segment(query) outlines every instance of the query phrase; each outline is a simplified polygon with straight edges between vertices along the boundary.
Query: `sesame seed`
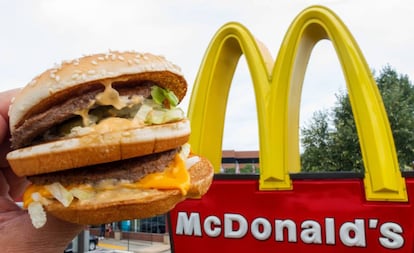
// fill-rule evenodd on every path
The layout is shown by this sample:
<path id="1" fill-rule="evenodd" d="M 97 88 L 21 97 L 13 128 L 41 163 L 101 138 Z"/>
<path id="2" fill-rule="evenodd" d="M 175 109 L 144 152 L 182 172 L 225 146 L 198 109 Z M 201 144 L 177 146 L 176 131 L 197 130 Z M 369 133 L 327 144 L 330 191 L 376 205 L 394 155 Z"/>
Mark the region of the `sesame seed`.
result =
<path id="1" fill-rule="evenodd" d="M 98 60 L 103 61 L 106 59 L 102 56 L 100 56 L 99 55 Z"/>
<path id="2" fill-rule="evenodd" d="M 86 72 L 90 75 L 92 75 L 96 74 L 96 71 L 94 70 L 88 70 L 88 72 Z"/>
<path id="3" fill-rule="evenodd" d="M 60 81 L 60 77 L 61 76 L 57 75 L 56 74 L 55 79 L 58 83 Z"/>
<path id="4" fill-rule="evenodd" d="M 123 56 L 119 55 L 118 54 L 118 59 L 122 61 L 126 60 L 125 59 Z"/>
<path id="5" fill-rule="evenodd" d="M 132 65 L 133 63 L 133 61 L 129 59 L 128 61 L 127 61 L 129 65 Z"/>
<path id="6" fill-rule="evenodd" d="M 111 57 L 112 60 L 116 60 L 116 55 L 114 54 L 112 54 Z"/>
<path id="7" fill-rule="evenodd" d="M 79 78 L 79 74 L 78 73 L 74 73 L 72 76 L 72 79 L 78 79 Z"/>
<path id="8" fill-rule="evenodd" d="M 94 60 L 93 60 L 90 62 L 94 65 L 98 65 L 98 62 Z"/>
<path id="9" fill-rule="evenodd" d="M 144 60 L 148 60 L 148 56 L 144 55 L 143 58 Z"/>
<path id="10" fill-rule="evenodd" d="M 141 63 L 140 62 L 140 60 L 138 59 L 134 59 L 134 62 L 137 64 Z"/>

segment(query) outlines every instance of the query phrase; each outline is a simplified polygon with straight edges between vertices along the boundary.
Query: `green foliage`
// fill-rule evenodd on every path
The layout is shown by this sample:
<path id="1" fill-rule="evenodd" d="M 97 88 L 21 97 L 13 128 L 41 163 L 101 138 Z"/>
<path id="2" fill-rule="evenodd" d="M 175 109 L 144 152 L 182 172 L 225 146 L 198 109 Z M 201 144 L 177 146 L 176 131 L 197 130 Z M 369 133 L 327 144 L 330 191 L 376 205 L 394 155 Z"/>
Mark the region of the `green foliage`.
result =
<path id="1" fill-rule="evenodd" d="M 310 124 L 301 129 L 303 152 L 301 156 L 302 164 L 302 171 L 346 171 L 363 172 L 363 167 L 362 158 L 356 128 L 348 95 L 346 92 L 337 94 L 337 102 L 331 111 L 318 112 L 314 114 Z M 414 89 L 407 75 L 403 75 L 399 74 L 389 66 L 385 66 L 381 71 L 376 80 L 390 123 L 395 143 L 400 166 L 401 170 L 410 169 L 414 158 Z"/>
<path id="2" fill-rule="evenodd" d="M 239 173 L 242 174 L 257 174 L 259 171 L 259 169 L 252 164 L 245 164 L 244 166 L 240 166 Z M 226 168 L 224 171 L 225 174 L 235 174 L 236 172 L 236 168 L 234 167 L 230 168 Z"/>
<path id="3" fill-rule="evenodd" d="M 302 129 L 302 136 L 303 134 L 302 143 L 306 149 L 301 158 L 303 163 L 302 170 L 305 171 L 320 171 L 318 170 L 330 171 L 335 170 L 335 165 L 333 162 L 332 155 L 330 147 L 332 146 L 331 139 L 332 139 L 330 135 L 332 134 L 329 128 L 328 119 L 328 112 L 324 111 L 319 111 L 314 113 L 313 118 L 312 124 L 307 128 Z"/>

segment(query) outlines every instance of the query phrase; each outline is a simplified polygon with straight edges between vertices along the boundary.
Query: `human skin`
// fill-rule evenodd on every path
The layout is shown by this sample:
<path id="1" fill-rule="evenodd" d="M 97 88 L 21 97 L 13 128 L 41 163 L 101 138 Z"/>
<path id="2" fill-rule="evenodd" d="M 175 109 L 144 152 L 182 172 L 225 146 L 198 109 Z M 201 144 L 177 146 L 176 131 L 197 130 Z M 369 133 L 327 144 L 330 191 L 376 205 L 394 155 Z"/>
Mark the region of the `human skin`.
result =
<path id="1" fill-rule="evenodd" d="M 13 173 L 6 159 L 6 155 L 10 150 L 10 138 L 8 122 L 8 109 L 12 98 L 18 91 L 18 89 L 0 92 L 0 235 L 1 252 L 11 252 L 16 253 L 25 252 L 40 252 L 49 253 L 63 252 L 69 242 L 84 229 L 84 226 L 70 223 L 57 219 L 50 215 L 47 216 L 47 222 L 44 227 L 37 229 L 33 227 L 27 211 L 20 208 L 14 201 L 23 195 L 24 190 L 29 183 L 25 177 L 19 177 Z"/>

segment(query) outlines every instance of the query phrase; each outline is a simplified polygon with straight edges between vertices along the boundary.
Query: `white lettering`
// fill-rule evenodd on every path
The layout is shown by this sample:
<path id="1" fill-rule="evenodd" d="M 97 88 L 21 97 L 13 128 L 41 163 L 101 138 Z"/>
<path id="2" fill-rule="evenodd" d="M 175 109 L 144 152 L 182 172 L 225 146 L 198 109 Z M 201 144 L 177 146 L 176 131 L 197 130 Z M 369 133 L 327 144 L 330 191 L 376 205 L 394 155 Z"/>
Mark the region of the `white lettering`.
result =
<path id="1" fill-rule="evenodd" d="M 325 218 L 323 224 L 316 220 L 303 220 L 299 228 L 295 221 L 291 219 L 278 219 L 270 220 L 264 217 L 258 217 L 252 220 L 248 220 L 242 214 L 227 213 L 223 214 L 223 217 L 211 215 L 206 217 L 201 222 L 201 217 L 199 213 L 178 212 L 177 217 L 177 222 L 175 231 L 176 235 L 180 235 L 200 237 L 204 235 L 212 238 L 216 238 L 221 236 L 226 239 L 239 239 L 245 237 L 249 232 L 251 237 L 259 241 L 265 241 L 272 237 L 274 231 L 274 242 L 282 242 L 297 243 L 299 238 L 300 242 L 304 244 L 315 244 L 336 245 L 336 238 L 338 238 L 343 245 L 349 247 L 367 247 L 367 238 L 372 238 L 373 235 L 378 235 L 376 243 L 386 249 L 400 249 L 404 247 L 405 241 L 403 234 L 403 229 L 400 224 L 393 222 L 380 223 L 380 219 L 376 218 L 372 218 L 356 219 L 352 222 L 344 222 L 336 226 L 336 219 L 332 217 Z M 371 240 L 368 245 L 374 245 Z"/>
<path id="2" fill-rule="evenodd" d="M 366 246 L 365 233 L 364 220 L 360 219 L 355 219 L 355 223 L 349 222 L 344 223 L 340 228 L 340 238 L 343 243 L 347 246 L 355 246 L 364 247 Z"/>
<path id="3" fill-rule="evenodd" d="M 188 218 L 188 216 L 186 212 L 179 212 L 178 215 L 177 225 L 176 230 L 176 234 L 179 235 L 184 235 L 182 234 L 188 235 L 202 236 L 201 230 L 200 215 L 197 213 L 191 213 L 190 218 Z"/>
<path id="4" fill-rule="evenodd" d="M 251 230 L 253 237 L 259 240 L 266 240 L 271 236 L 272 230 L 271 224 L 267 219 L 261 218 L 257 218 L 252 222 L 251 226 Z M 262 231 L 260 231 L 260 228 L 262 228 Z"/>
<path id="5" fill-rule="evenodd" d="M 380 237 L 379 240 L 380 244 L 386 248 L 392 249 L 396 249 L 401 248 L 404 244 L 404 238 L 400 235 L 403 231 L 402 227 L 398 224 L 392 222 L 388 222 L 381 225 L 380 229 L 381 235 L 384 237 Z"/>
<path id="6" fill-rule="evenodd" d="M 224 236 L 227 238 L 241 238 L 246 235 L 248 229 L 248 225 L 247 221 L 242 215 L 236 214 L 225 214 L 224 217 L 225 226 L 224 229 Z M 238 229 L 235 229 L 235 225 L 238 225 Z"/>
<path id="7" fill-rule="evenodd" d="M 321 227 L 319 223 L 315 221 L 309 220 L 308 221 L 304 221 L 301 226 L 302 230 L 301 235 L 300 235 L 303 242 L 311 244 L 311 243 L 320 244 L 322 243 L 321 232 Z"/>
<path id="8" fill-rule="evenodd" d="M 330 245 L 334 245 L 335 243 L 335 227 L 334 219 L 332 218 L 326 218 L 325 221 L 325 228 L 326 244 Z"/>
<path id="9" fill-rule="evenodd" d="M 210 216 L 206 218 L 204 222 L 204 230 L 207 235 L 211 237 L 218 237 L 221 233 L 221 221 L 218 217 L 214 216 Z"/>
<path id="10" fill-rule="evenodd" d="M 275 220 L 275 227 L 276 225 L 275 233 L 276 241 L 280 241 L 280 242 L 284 241 L 284 229 L 286 228 L 288 232 L 288 241 L 291 242 L 296 242 L 297 240 L 296 229 L 296 225 L 294 221 L 287 219 L 289 220 Z"/>

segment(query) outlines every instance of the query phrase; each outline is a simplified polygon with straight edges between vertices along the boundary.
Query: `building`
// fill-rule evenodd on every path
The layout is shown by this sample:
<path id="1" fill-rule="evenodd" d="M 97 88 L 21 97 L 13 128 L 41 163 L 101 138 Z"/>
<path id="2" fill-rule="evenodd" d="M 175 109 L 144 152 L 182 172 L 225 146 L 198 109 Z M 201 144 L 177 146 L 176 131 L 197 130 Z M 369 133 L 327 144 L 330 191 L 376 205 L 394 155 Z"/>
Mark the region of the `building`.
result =
<path id="1" fill-rule="evenodd" d="M 222 155 L 222 165 L 221 169 L 222 173 L 234 173 L 238 174 L 243 173 L 251 173 L 255 174 L 259 173 L 259 151 L 243 151 L 227 150 L 223 150 Z"/>

